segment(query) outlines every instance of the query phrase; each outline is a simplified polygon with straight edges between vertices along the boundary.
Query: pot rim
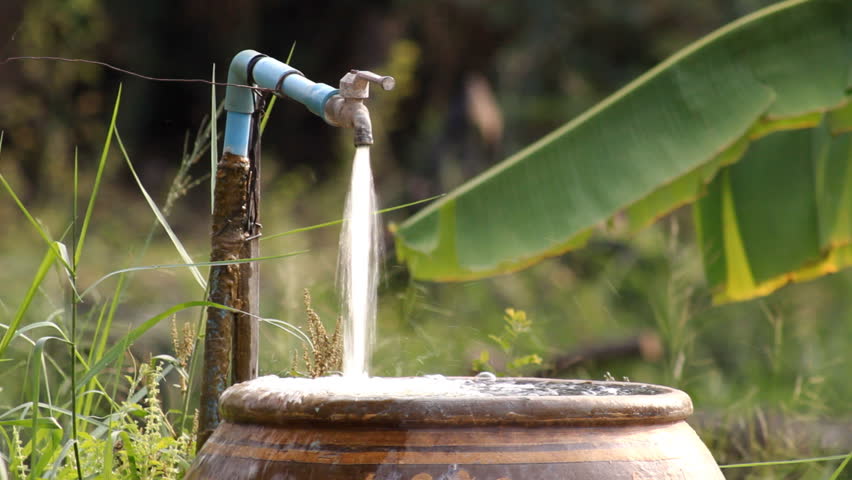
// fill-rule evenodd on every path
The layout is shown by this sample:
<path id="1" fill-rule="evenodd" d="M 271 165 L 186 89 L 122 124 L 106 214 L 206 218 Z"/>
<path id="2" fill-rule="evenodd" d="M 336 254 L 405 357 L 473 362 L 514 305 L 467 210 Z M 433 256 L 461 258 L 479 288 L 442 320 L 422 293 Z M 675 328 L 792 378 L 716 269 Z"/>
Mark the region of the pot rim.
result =
<path id="1" fill-rule="evenodd" d="M 497 379 L 503 381 L 578 383 L 605 386 L 641 386 L 656 390 L 654 394 L 537 396 L 437 396 L 433 395 L 410 397 L 336 395 L 307 393 L 295 400 L 290 392 L 272 389 L 254 380 L 237 384 L 227 389 L 220 398 L 220 407 L 223 420 L 238 423 L 273 425 L 311 424 L 317 426 L 333 424 L 398 427 L 503 426 L 596 426 L 658 424 L 682 421 L 691 415 L 693 410 L 690 397 L 684 392 L 670 387 L 636 382 L 577 380 L 515 377 Z M 471 379 L 474 377 L 449 377 L 459 379 Z"/>

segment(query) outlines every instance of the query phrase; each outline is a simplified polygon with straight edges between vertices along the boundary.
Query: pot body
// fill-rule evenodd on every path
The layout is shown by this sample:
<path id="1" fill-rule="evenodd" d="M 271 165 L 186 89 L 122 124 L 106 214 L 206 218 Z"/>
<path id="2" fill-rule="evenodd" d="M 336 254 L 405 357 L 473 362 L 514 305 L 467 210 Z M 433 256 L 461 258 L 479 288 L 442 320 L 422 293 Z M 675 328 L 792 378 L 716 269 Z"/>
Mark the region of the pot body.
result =
<path id="1" fill-rule="evenodd" d="M 289 413 L 270 409 L 245 396 L 236 402 L 223 396 L 223 422 L 205 444 L 188 475 L 187 479 L 364 480 L 592 480 L 693 479 L 720 480 L 724 478 L 706 447 L 683 419 L 691 412 L 691 403 L 685 393 L 657 386 L 661 394 L 624 397 L 583 397 L 470 399 L 325 399 L 321 405 L 312 398 L 290 407 Z"/>

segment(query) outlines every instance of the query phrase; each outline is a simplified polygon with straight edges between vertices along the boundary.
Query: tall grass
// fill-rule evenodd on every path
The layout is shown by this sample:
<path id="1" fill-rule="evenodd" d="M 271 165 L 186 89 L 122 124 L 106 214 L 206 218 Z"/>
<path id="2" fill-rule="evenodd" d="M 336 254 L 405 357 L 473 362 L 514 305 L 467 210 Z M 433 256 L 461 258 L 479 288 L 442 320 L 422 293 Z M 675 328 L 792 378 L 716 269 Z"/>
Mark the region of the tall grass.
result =
<path id="1" fill-rule="evenodd" d="M 78 158 L 75 152 L 70 219 L 62 238 L 70 243 L 70 251 L 62 241 L 53 240 L 42 225 L 21 201 L 8 181 L 0 174 L 0 181 L 21 212 L 42 238 L 48 249 L 11 323 L 7 324 L 0 345 L 0 357 L 11 370 L 23 359 L 7 348 L 17 345 L 19 353 L 30 352 L 25 356 L 28 372 L 21 394 L 30 400 L 0 414 L 6 446 L 4 458 L 13 477 L 24 475 L 28 478 L 84 478 L 96 471 L 110 476 L 112 468 L 101 471 L 94 467 L 113 465 L 114 439 L 133 434 L 125 429 L 135 424 L 135 416 L 141 414 L 150 425 L 156 424 L 155 410 L 140 410 L 131 403 L 146 395 L 146 388 L 138 388 L 138 370 L 130 377 L 121 374 L 126 350 L 144 333 L 163 320 L 184 309 L 207 306 L 205 301 L 184 302 L 148 319 L 125 335 L 119 335 L 110 349 L 106 344 L 119 333 L 112 329 L 126 277 L 120 277 L 114 288 L 114 294 L 103 301 L 78 288 L 84 248 L 90 230 L 112 141 L 115 136 L 121 93 L 119 88 L 100 158 L 82 222 L 78 222 L 77 203 L 79 192 Z M 45 281 L 52 267 L 58 264 L 61 281 L 60 290 L 65 290 L 65 306 L 45 319 L 24 325 L 24 318 L 40 315 L 38 311 L 30 311 L 37 293 L 45 292 Z M 79 327 L 81 323 L 95 326 L 87 342 L 81 342 Z M 68 353 L 49 348 L 51 340 L 68 345 Z M 83 301 L 92 306 L 85 314 L 79 309 Z M 153 361 L 157 370 L 162 378 L 163 362 Z M 124 403 L 118 400 L 121 389 L 128 393 Z M 156 403 L 155 395 L 148 391 L 149 406 Z M 49 335 L 30 336 L 44 329 L 53 333 Z M 143 461 L 129 453 L 126 462 Z M 138 439 L 127 438 L 129 444 L 138 444 Z M 160 421 L 157 425 L 167 426 L 168 422 Z M 159 220 L 166 226 L 164 217 Z"/>
<path id="2" fill-rule="evenodd" d="M 29 210 L 2 173 L 0 180 L 6 192 L 45 244 L 46 251 L 11 321 L 1 324 L 4 333 L 0 339 L 0 358 L 7 380 L 25 380 L 21 389 L 14 382 L 3 381 L 3 404 L 18 396 L 23 402 L 0 410 L 0 431 L 5 442 L 0 459 L 0 478 L 110 478 L 181 478 L 194 453 L 192 404 L 194 379 L 199 367 L 197 351 L 198 339 L 203 336 L 203 312 L 208 305 L 233 310 L 204 300 L 205 281 L 200 269 L 225 262 L 194 262 L 166 218 L 166 212 L 191 188 L 201 182 L 189 178 L 189 169 L 217 139 L 214 116 L 200 132 L 190 153 L 186 150 L 162 211 L 144 187 L 118 134 L 117 121 L 121 95 L 119 88 L 104 143 L 82 220 L 78 218 L 78 198 L 81 191 L 76 151 L 71 186 L 71 210 L 59 240 L 54 240 L 47 227 Z M 96 251 L 85 257 L 82 253 L 90 234 L 113 139 L 154 218 L 154 225 L 132 263 L 144 257 L 157 227 L 164 230 L 184 263 L 135 266 L 112 271 L 81 288 L 80 277 L 87 265 L 99 259 Z M 127 322 L 117 322 L 123 297 L 133 274 L 166 269 L 189 270 L 202 289 L 196 293 L 201 299 L 182 301 L 122 332 L 118 327 L 126 328 Z M 181 339 L 174 328 L 174 353 L 154 356 L 142 363 L 128 354 L 130 347 L 158 325 L 192 309 L 198 311 L 196 327 L 187 329 Z M 160 386 L 168 374 L 176 371 L 181 379 L 179 409 L 162 410 Z M 34 306 L 39 295 L 53 302 L 51 291 L 60 291 L 60 307 L 46 316 Z M 260 319 L 306 340 L 305 334 L 285 320 Z M 277 260 L 300 253 L 294 252 L 241 261 Z M 59 275 L 59 284 L 46 285 L 55 266 Z M 50 348 L 56 342 L 68 346 L 67 350 Z M 15 373 L 25 366 L 27 374 Z M 4 136 L 0 132 L 0 155 Z"/>
<path id="3" fill-rule="evenodd" d="M 205 268 L 218 265 L 258 261 L 268 262 L 302 254 L 304 250 L 228 262 L 195 262 L 167 217 L 186 193 L 212 174 L 192 178 L 190 170 L 208 151 L 216 154 L 216 123 L 223 106 L 211 106 L 211 119 L 202 122 L 193 142 L 187 140 L 179 167 L 160 207 L 145 187 L 118 132 L 118 115 L 122 91 L 119 87 L 91 185 L 83 189 L 79 172 L 86 164 L 75 157 L 70 187 L 70 210 L 59 218 L 62 233 L 57 240 L 50 234 L 51 228 L 26 206 L 11 183 L 0 172 L 0 183 L 20 213 L 44 244 L 44 254 L 11 320 L 0 323 L 0 364 L 4 366 L 0 391 L 0 477 L 37 479 L 104 478 L 180 478 L 193 459 L 195 409 L 206 306 L 235 310 L 206 300 Z M 151 215 L 151 226 L 139 246 L 129 247 L 129 266 L 92 276 L 108 262 L 95 248 L 84 255 L 83 248 L 95 243 L 98 206 L 103 205 L 104 175 L 115 146 Z M 147 317 L 126 318 L 139 308 L 125 303 L 128 295 L 145 285 L 145 273 L 154 271 L 188 272 L 198 288 L 186 294 L 191 296 Z M 170 322 L 171 349 L 141 360 L 131 354 L 131 347 Z M 183 262 L 140 265 L 154 244 L 157 230 L 164 232 L 173 251 Z M 263 325 L 280 330 L 310 348 L 312 340 L 300 329 L 287 320 L 257 317 Z M 277 237 L 338 225 L 339 220 L 280 233 Z M 88 192 L 85 212 L 80 216 L 78 205 L 83 191 Z M 161 386 L 176 379 L 178 384 L 164 391 Z M 4 134 L 0 131 L 0 157 Z"/>

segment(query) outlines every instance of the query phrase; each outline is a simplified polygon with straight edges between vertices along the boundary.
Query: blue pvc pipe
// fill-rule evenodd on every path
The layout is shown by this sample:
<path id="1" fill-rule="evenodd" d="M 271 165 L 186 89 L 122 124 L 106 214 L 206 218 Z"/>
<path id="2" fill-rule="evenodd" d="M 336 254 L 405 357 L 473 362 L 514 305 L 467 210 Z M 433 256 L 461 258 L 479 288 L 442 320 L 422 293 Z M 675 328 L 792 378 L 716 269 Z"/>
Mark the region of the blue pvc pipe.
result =
<path id="1" fill-rule="evenodd" d="M 306 78 L 297 70 L 290 66 L 270 57 L 265 57 L 255 62 L 252 71 L 252 76 L 256 84 L 261 87 L 271 89 L 277 89 L 276 94 L 285 95 L 303 104 L 312 112 L 325 120 L 324 113 L 325 102 L 339 90 L 322 83 L 316 83 Z"/>
<path id="2" fill-rule="evenodd" d="M 275 91 L 277 96 L 287 96 L 305 105 L 311 112 L 325 120 L 325 103 L 339 91 L 328 85 L 311 81 L 291 66 L 252 50 L 244 50 L 236 55 L 232 61 L 229 69 L 228 80 L 229 85 L 226 90 L 225 107 L 227 112 L 223 151 L 243 156 L 247 156 L 251 122 L 251 115 L 255 110 L 255 93 L 249 88 L 244 88 L 237 85 L 247 85 L 250 77 L 256 86 Z"/>
<path id="3" fill-rule="evenodd" d="M 226 122 L 224 138 L 223 152 L 230 153 L 241 156 L 248 156 L 248 152 L 252 117 L 251 113 L 245 113 L 232 111 L 228 111 L 226 117 Z"/>
<path id="4" fill-rule="evenodd" d="M 253 113 L 255 109 L 254 98 L 254 92 L 249 88 L 242 88 L 234 85 L 247 85 L 248 75 L 248 66 L 255 57 L 263 55 L 253 50 L 244 50 L 236 55 L 230 64 L 227 82 L 230 86 L 226 87 L 225 110 L 229 112 Z"/>

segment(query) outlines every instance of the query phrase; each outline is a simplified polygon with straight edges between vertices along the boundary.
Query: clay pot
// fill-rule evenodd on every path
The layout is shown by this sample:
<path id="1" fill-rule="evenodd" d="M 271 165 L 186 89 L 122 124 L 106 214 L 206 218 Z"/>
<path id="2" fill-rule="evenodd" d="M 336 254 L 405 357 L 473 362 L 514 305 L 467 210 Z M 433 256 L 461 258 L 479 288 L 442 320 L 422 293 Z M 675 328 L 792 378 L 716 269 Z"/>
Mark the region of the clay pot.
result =
<path id="1" fill-rule="evenodd" d="M 635 383 L 532 379 L 501 379 L 497 382 L 518 381 L 538 384 L 622 391 L 611 395 L 460 397 L 358 397 L 306 395 L 295 401 L 292 392 L 264 391 L 248 382 L 231 387 L 222 397 L 221 411 L 224 419 L 200 452 L 186 479 L 367 480 L 577 480 L 724 479 L 706 447 L 684 420 L 692 413 L 691 399 L 684 392 L 666 387 Z"/>

